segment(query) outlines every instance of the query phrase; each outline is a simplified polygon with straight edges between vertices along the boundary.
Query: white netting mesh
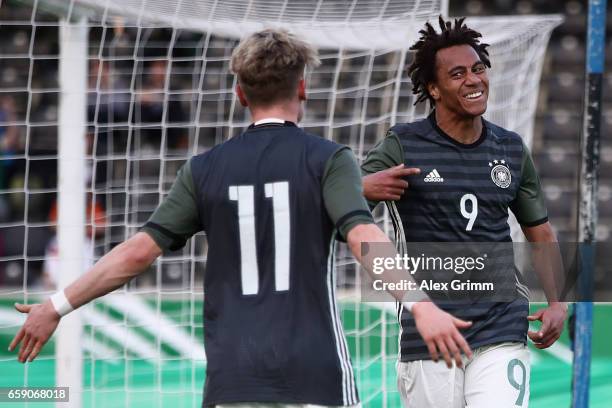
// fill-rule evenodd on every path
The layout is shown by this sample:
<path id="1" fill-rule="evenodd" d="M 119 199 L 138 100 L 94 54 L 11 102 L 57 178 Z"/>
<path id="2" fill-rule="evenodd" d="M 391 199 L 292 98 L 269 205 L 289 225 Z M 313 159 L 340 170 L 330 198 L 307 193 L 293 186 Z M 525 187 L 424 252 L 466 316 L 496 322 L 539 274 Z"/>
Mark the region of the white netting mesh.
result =
<path id="1" fill-rule="evenodd" d="M 428 106 L 415 105 L 405 68 L 412 57 L 407 53 L 425 19 L 435 19 L 441 11 L 440 2 L 415 0 L 361 1 L 178 1 L 61 0 L 3 4 L 0 8 L 0 81 L 2 88 L 0 109 L 2 181 L 0 188 L 0 234 L 2 241 L 0 264 L 0 340 L 12 334 L 20 317 L 11 312 L 9 299 L 22 301 L 50 291 L 54 262 L 43 263 L 53 257 L 53 203 L 57 194 L 57 117 L 58 17 L 88 16 L 90 65 L 88 89 L 88 168 L 86 174 L 92 240 L 86 255 L 95 259 L 137 230 L 167 192 L 180 165 L 191 155 L 205 150 L 242 131 L 250 119 L 233 94 L 235 81 L 229 70 L 229 57 L 240 36 L 266 26 L 286 26 L 321 48 L 322 65 L 307 75 L 309 98 L 302 127 L 352 147 L 359 158 L 395 123 L 426 116 Z M 123 299 L 109 298 L 86 309 L 85 402 L 90 406 L 194 406 L 200 402 L 203 377 L 201 338 L 202 277 L 206 240 L 199 234 L 183 250 L 165 258 L 127 287 Z M 491 44 L 490 99 L 487 118 L 502 126 L 519 132 L 530 144 L 542 59 L 550 32 L 560 20 L 557 16 L 470 18 L 468 24 L 483 32 L 485 41 Z M 343 302 L 343 316 L 362 397 L 367 404 L 395 406 L 393 362 L 397 348 L 396 327 L 391 314 L 351 300 Z M 14 366 L 15 385 L 31 384 L 42 376 L 53 379 L 53 354 L 46 354 L 36 370 Z M 354 295 L 355 267 L 349 258 L 339 269 L 339 284 L 350 299 Z M 15 360 L 13 356 L 0 355 L 3 365 Z"/>
<path id="2" fill-rule="evenodd" d="M 239 38 L 245 34 L 267 26 L 283 26 L 307 38 L 319 47 L 332 48 L 385 48 L 390 44 L 405 41 L 412 33 L 414 22 L 436 17 L 441 13 L 441 0 L 392 0 L 378 1 L 374 0 L 348 1 L 336 0 L 276 1 L 192 1 L 134 0 L 130 1 L 108 0 L 101 2 L 93 0 L 79 0 L 74 3 L 76 8 L 66 9 L 66 13 L 88 13 L 89 8 L 97 11 L 92 17 L 105 23 L 117 16 L 128 17 L 140 24 L 157 25 L 200 31 L 213 32 L 218 35 Z"/>

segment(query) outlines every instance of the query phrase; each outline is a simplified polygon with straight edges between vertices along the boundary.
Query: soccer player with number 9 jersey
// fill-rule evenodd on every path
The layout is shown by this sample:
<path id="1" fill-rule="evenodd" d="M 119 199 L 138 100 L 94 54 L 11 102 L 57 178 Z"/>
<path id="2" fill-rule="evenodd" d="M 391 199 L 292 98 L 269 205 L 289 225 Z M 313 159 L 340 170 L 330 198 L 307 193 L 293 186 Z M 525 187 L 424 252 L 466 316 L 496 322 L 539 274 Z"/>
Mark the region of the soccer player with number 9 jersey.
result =
<path id="1" fill-rule="evenodd" d="M 420 38 L 411 48 L 415 56 L 409 70 L 417 103 L 429 100 L 433 110 L 429 116 L 419 121 L 393 126 L 383 140 L 370 151 L 362 166 L 364 193 L 372 204 L 385 200 L 395 225 L 397 239 L 409 242 L 473 242 L 490 243 L 511 242 L 508 211 L 512 210 L 529 242 L 555 242 L 556 238 L 549 223 L 538 176 L 527 147 L 519 136 L 484 119 L 489 89 L 487 70 L 491 66 L 486 44 L 480 43 L 481 34 L 466 26 L 462 18 L 448 23 L 440 17 L 440 32 L 427 22 Z M 528 335 L 538 348 L 548 348 L 560 335 L 566 314 L 566 305 L 549 298 L 549 307 L 530 317 L 528 299 L 517 283 L 517 293 L 525 295 L 508 302 L 483 301 L 467 307 L 456 304 L 444 309 L 459 318 L 473 323 L 462 332 L 475 354 L 470 358 L 460 356 L 456 348 L 443 342 L 434 342 L 419 335 L 418 317 L 424 307 L 420 302 L 414 305 L 411 313 L 400 307 L 401 338 L 400 342 L 401 354 L 398 366 L 398 385 L 404 407 L 527 407 L 529 399 L 529 356 L 526 344 Z M 461 358 L 461 366 L 436 363 L 438 356 Z M 542 328 L 537 332 L 528 332 L 528 320 L 542 320 Z"/>

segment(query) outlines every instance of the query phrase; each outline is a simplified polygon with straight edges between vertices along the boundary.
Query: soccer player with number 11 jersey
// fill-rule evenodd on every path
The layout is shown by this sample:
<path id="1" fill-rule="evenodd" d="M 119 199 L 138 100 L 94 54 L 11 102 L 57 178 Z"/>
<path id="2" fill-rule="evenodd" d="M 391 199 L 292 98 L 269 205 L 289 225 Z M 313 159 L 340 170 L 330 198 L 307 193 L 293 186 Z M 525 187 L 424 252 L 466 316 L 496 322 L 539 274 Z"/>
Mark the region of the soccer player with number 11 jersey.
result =
<path id="1" fill-rule="evenodd" d="M 387 243 L 390 257 L 397 255 L 388 237 L 375 225 L 363 195 L 361 175 L 355 157 L 347 147 L 306 132 L 298 126 L 306 96 L 303 70 L 318 63 L 317 53 L 310 45 L 286 31 L 269 29 L 254 33 L 242 40 L 232 54 L 231 68 L 237 77 L 236 93 L 242 105 L 248 107 L 253 122 L 243 133 L 188 160 L 179 172 L 169 193 L 140 232 L 114 248 L 76 281 L 41 304 L 15 306 L 29 317 L 10 344 L 12 350 L 20 344 L 19 358 L 21 362 L 32 361 L 55 330 L 62 316 L 94 299 L 120 287 L 145 270 L 161 253 L 181 249 L 193 234 L 205 230 L 209 245 L 204 280 L 204 338 L 207 361 L 203 406 L 235 408 L 299 408 L 359 406 L 359 398 L 349 352 L 340 320 L 335 291 L 334 251 L 336 238 L 346 241 L 356 259 L 361 260 L 361 244 L 370 242 Z M 417 319 L 422 337 L 446 339 L 469 355 L 471 351 L 457 328 L 469 326 L 429 302 Z M 404 300 L 402 292 L 394 292 L 394 298 Z"/>

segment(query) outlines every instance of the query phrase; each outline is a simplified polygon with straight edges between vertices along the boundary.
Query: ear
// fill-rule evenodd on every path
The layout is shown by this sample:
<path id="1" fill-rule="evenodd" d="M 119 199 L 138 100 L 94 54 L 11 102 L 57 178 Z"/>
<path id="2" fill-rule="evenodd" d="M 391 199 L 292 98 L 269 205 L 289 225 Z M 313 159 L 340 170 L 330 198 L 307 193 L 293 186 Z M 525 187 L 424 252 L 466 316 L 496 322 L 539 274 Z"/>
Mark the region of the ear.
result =
<path id="1" fill-rule="evenodd" d="M 248 102 L 244 93 L 239 83 L 236 86 L 235 91 L 236 95 L 237 95 L 240 102 L 243 107 L 248 107 Z"/>
<path id="2" fill-rule="evenodd" d="M 298 84 L 298 97 L 300 101 L 304 101 L 307 100 L 306 93 L 306 89 L 305 80 L 301 78 Z"/>
<path id="3" fill-rule="evenodd" d="M 440 98 L 439 91 L 439 90 L 436 84 L 432 82 L 427 85 L 427 91 L 428 91 L 430 96 L 436 101 Z"/>

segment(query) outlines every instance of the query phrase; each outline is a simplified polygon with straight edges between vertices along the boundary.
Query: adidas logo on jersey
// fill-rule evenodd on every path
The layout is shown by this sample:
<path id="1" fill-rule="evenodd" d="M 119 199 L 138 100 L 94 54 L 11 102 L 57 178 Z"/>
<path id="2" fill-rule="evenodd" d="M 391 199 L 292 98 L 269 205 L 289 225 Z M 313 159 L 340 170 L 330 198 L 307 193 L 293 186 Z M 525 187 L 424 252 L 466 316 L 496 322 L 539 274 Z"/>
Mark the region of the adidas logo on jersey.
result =
<path id="1" fill-rule="evenodd" d="M 439 182 L 443 182 L 444 178 L 440 176 L 440 175 L 436 169 L 434 169 L 424 177 L 424 182 L 428 183 Z"/>

